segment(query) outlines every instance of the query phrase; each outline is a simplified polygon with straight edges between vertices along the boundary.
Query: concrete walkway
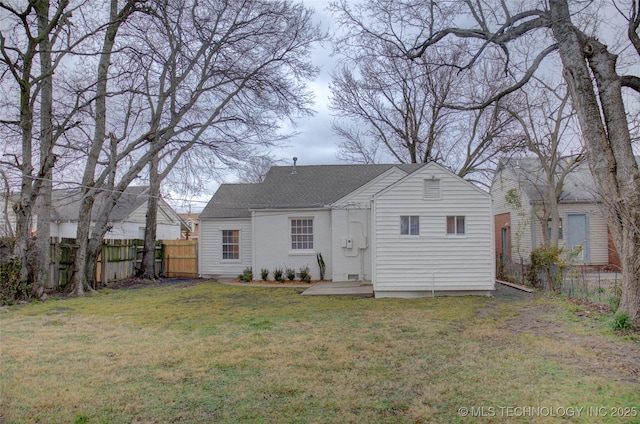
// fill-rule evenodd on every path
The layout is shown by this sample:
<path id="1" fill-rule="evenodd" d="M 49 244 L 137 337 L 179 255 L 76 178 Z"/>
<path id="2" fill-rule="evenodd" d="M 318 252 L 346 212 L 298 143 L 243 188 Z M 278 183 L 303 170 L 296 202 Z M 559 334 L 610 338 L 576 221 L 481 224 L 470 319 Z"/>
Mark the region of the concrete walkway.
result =
<path id="1" fill-rule="evenodd" d="M 342 281 L 340 282 L 319 282 L 302 293 L 300 295 L 315 296 L 348 296 L 373 297 L 373 287 L 371 281 Z"/>

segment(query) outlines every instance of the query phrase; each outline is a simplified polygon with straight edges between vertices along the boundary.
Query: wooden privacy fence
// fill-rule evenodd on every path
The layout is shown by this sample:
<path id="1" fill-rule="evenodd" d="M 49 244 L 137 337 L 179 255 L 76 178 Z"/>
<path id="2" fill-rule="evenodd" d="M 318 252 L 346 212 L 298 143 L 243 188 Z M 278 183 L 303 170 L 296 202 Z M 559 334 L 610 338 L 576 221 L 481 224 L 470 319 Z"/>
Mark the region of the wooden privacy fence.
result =
<path id="1" fill-rule="evenodd" d="M 167 277 L 188 277 L 195 278 L 198 276 L 197 261 L 198 242 L 194 240 L 168 240 L 162 242 L 163 248 L 163 253 L 164 275 Z"/>
<path id="2" fill-rule="evenodd" d="M 141 269 L 143 246 L 143 240 L 104 240 L 101 252 L 97 259 L 95 275 L 97 283 L 104 284 L 112 281 L 135 277 Z M 188 240 L 171 240 L 156 242 L 155 261 L 155 274 L 166 277 L 189 277 L 194 278 L 198 276 L 197 263 L 197 241 Z M 77 247 L 75 239 L 63 239 L 59 241 L 52 239 L 51 251 L 50 287 L 54 288 L 63 287 L 71 281 L 74 265 L 73 260 Z"/>

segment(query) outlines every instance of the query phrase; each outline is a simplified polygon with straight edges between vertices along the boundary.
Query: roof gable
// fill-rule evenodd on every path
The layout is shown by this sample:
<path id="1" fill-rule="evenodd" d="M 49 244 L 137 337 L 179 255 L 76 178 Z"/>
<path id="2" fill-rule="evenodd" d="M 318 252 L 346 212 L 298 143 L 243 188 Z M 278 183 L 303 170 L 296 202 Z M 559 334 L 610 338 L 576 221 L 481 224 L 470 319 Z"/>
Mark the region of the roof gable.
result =
<path id="1" fill-rule="evenodd" d="M 83 190 L 56 189 L 52 191 L 52 219 L 64 221 L 76 221 L 78 218 L 82 199 L 84 194 Z M 109 216 L 109 220 L 114 221 L 121 221 L 131 214 L 139 207 L 147 202 L 148 196 L 144 194 L 148 192 L 149 187 L 143 186 L 130 186 L 122 194 Z M 95 196 L 94 205 L 92 211 L 92 220 L 95 220 L 107 199 L 107 192 L 103 191 L 99 191 Z"/>
<path id="2" fill-rule="evenodd" d="M 375 197 L 381 196 L 388 191 L 393 189 L 407 180 L 421 174 L 427 174 L 434 171 L 445 174 L 450 177 L 462 183 L 486 197 L 490 197 L 489 193 L 483 190 L 472 183 L 455 174 L 446 168 L 434 162 L 429 162 L 421 168 L 414 171 L 375 194 Z"/>
<path id="3" fill-rule="evenodd" d="M 298 166 L 294 168 L 290 166 L 275 166 L 270 169 L 263 182 L 254 184 L 225 184 L 221 185 L 201 214 L 201 219 L 224 218 L 247 218 L 251 215 L 250 210 L 263 209 L 284 209 L 323 208 L 341 199 L 370 182 L 393 167 L 408 173 L 420 168 L 424 164 L 370 164 L 368 165 L 322 165 Z"/>
<path id="4" fill-rule="evenodd" d="M 494 181 L 503 172 L 508 172 L 510 176 L 520 187 L 525 196 L 531 201 L 541 201 L 546 185 L 546 176 L 538 158 L 524 157 L 526 158 L 505 158 L 501 159 L 494 175 Z M 595 183 L 587 162 L 588 161 L 584 161 L 574 169 L 566 176 L 562 192 L 560 198 L 560 203 L 582 202 L 587 203 L 594 203 L 598 201 L 598 195 L 595 188 Z M 640 156 L 636 156 L 636 162 L 640 163 Z"/>

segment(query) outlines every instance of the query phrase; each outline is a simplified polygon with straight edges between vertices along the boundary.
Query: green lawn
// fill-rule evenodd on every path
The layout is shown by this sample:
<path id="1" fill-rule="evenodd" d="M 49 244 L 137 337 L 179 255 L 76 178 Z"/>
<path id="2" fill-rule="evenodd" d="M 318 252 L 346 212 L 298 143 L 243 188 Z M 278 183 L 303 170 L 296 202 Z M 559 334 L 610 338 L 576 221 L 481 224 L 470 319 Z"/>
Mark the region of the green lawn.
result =
<path id="1" fill-rule="evenodd" d="M 422 299 L 371 299 L 340 297 L 299 297 L 300 289 L 229 286 L 205 281 L 194 284 L 176 284 L 137 289 L 105 290 L 91 296 L 11 307 L 0 313 L 1 384 L 0 423 L 28 422 L 79 423 L 167 423 L 171 422 L 260 423 L 346 423 L 487 422 L 554 422 L 571 417 L 572 422 L 621 422 L 613 413 L 633 415 L 622 422 L 640 422 L 640 378 L 640 343 L 637 336 L 618 336 L 607 330 L 606 318 L 560 299 L 541 296 L 531 300 L 502 301 L 478 297 Z"/>

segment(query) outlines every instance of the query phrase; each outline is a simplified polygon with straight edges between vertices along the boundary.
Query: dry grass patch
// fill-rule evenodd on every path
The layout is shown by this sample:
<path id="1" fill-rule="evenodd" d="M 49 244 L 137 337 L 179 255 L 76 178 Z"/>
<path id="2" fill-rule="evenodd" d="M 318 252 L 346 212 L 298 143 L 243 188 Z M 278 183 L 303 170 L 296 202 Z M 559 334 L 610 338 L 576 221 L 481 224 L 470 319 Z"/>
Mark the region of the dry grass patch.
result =
<path id="1" fill-rule="evenodd" d="M 464 422 L 470 419 L 457 414 L 460 407 L 483 406 L 632 406 L 640 404 L 640 381 L 626 378 L 616 370 L 605 374 L 592 369 L 600 356 L 586 348 L 591 340 L 605 353 L 608 345 L 633 355 L 639 344 L 634 340 L 621 340 L 596 328 L 589 337 L 583 328 L 595 325 L 589 318 L 567 319 L 567 309 L 555 300 L 542 299 L 504 304 L 488 298 L 384 299 L 301 297 L 296 289 L 226 286 L 208 282 L 191 285 L 106 291 L 83 299 L 56 300 L 14 308 L 0 315 L 2 346 L 2 413 L 6 423 L 21 422 L 262 422 L 375 423 Z"/>

